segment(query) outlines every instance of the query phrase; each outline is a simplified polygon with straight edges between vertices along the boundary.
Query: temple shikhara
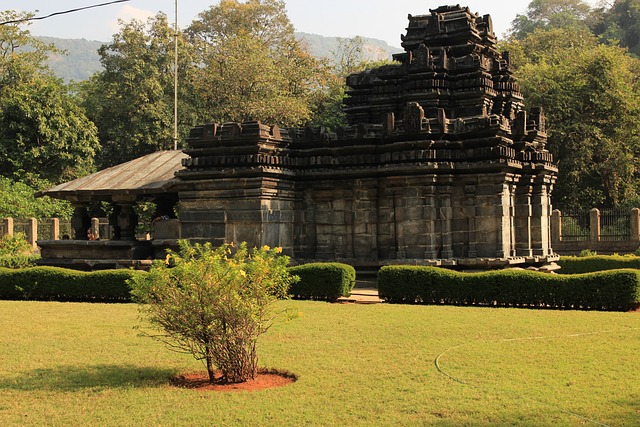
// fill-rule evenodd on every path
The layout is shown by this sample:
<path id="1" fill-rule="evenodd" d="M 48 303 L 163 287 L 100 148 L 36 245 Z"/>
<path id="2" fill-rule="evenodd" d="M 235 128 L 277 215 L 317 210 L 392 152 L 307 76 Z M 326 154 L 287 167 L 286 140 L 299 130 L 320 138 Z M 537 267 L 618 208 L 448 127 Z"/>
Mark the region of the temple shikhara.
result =
<path id="1" fill-rule="evenodd" d="M 257 122 L 245 123 L 206 124 L 192 129 L 186 150 L 157 153 L 48 190 L 45 194 L 71 200 L 75 207 L 74 224 L 77 233 L 72 240 L 40 242 L 44 262 L 59 265 L 102 259 L 144 260 L 159 257 L 180 238 L 219 243 L 247 241 L 250 245 L 280 246 L 297 262 L 338 260 L 362 267 L 399 263 L 475 268 L 541 265 L 557 260 L 550 243 L 551 191 L 558 172 L 546 147 L 545 113 L 539 108 L 526 109 L 507 54 L 497 50 L 490 16 L 480 16 L 461 6 L 446 6 L 431 10 L 429 15 L 409 16 L 408 28 L 401 41 L 404 52 L 394 56 L 395 63 L 347 77 L 349 90 L 343 106 L 350 126 L 329 132 L 314 128 L 285 129 Z M 114 207 L 111 223 L 117 239 L 86 242 L 87 206 L 97 201 L 109 201 Z M 139 200 L 157 201 L 160 211 L 171 217 L 175 205 L 178 217 L 157 222 L 152 241 L 135 240 L 136 217 L 132 207 Z"/>

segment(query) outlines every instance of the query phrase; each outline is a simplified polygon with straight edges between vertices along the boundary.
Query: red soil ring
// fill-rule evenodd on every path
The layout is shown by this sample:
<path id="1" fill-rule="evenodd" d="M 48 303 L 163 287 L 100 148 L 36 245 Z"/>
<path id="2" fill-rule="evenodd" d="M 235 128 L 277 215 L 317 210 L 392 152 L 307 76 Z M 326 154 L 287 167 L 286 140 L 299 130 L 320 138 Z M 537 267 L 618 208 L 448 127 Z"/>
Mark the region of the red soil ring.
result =
<path id="1" fill-rule="evenodd" d="M 177 387 L 206 391 L 232 392 L 235 391 L 254 391 L 286 386 L 298 380 L 297 376 L 289 372 L 272 369 L 260 369 L 255 378 L 246 382 L 229 384 L 221 382 L 222 376 L 221 371 L 216 371 L 215 375 L 216 381 L 210 383 L 207 372 L 201 372 L 181 374 L 171 379 L 171 384 Z"/>

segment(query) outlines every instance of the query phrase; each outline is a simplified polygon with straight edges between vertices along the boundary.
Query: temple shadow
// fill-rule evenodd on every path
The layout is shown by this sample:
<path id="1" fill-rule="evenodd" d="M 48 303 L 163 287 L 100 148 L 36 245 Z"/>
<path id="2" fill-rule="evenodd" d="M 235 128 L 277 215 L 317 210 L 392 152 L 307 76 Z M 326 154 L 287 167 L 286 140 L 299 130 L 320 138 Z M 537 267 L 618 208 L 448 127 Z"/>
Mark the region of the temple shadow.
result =
<path id="1" fill-rule="evenodd" d="M 56 391 L 77 391 L 89 389 L 138 388 L 159 386 L 168 383 L 170 378 L 176 373 L 172 370 L 153 367 L 145 367 L 124 364 L 120 365 L 98 365 L 76 366 L 62 366 L 51 368 L 38 369 L 12 377 L 0 378 L 0 389 L 27 391 L 43 390 Z"/>

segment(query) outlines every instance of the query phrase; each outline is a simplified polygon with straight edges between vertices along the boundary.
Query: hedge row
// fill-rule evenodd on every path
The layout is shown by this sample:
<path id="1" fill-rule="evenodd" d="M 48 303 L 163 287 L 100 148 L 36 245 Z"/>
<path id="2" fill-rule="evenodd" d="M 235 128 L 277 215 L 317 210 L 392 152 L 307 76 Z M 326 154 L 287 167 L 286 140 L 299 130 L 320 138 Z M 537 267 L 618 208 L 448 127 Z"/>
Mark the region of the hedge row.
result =
<path id="1" fill-rule="evenodd" d="M 127 302 L 131 300 L 129 287 L 126 282 L 132 275 L 142 273 L 131 270 L 108 270 L 92 272 L 86 272 L 54 267 L 34 267 L 15 270 L 0 267 L 0 299 L 19 300 L 25 299 L 34 300 L 75 301 L 108 302 Z"/>
<path id="2" fill-rule="evenodd" d="M 382 267 L 378 275 L 378 289 L 380 297 L 391 303 L 466 305 L 575 309 L 614 310 L 626 311 L 638 306 L 640 302 L 640 271 L 629 269 L 574 275 L 554 275 L 531 271 L 515 270 L 505 270 L 476 273 L 464 273 L 433 267 L 399 266 Z"/>
<path id="3" fill-rule="evenodd" d="M 302 299 L 334 301 L 340 297 L 349 295 L 355 283 L 355 269 L 349 265 L 338 263 L 312 263 L 291 267 L 289 270 L 291 274 L 299 276 L 300 280 L 291 286 L 289 294 L 296 299 Z"/>
<path id="4" fill-rule="evenodd" d="M 124 269 L 89 272 L 53 267 L 31 267 L 33 268 L 14 269 L 0 268 L 0 300 L 40 300 L 106 302 L 131 302 L 130 289 L 126 282 L 133 274 L 145 274 L 144 272 Z M 317 263 L 303 265 L 289 268 L 291 273 L 300 277 L 300 281 L 292 285 L 290 292 L 292 298 L 334 301 L 341 296 L 348 296 L 355 283 L 355 269 L 348 265 L 336 263 Z"/>
<path id="5" fill-rule="evenodd" d="M 601 255 L 584 257 L 568 256 L 562 256 L 557 263 L 563 268 L 557 271 L 561 274 L 577 274 L 619 269 L 631 268 L 636 269 L 640 269 L 640 257 L 633 255 L 628 255 L 624 256 L 618 255 L 611 255 L 609 256 Z"/>

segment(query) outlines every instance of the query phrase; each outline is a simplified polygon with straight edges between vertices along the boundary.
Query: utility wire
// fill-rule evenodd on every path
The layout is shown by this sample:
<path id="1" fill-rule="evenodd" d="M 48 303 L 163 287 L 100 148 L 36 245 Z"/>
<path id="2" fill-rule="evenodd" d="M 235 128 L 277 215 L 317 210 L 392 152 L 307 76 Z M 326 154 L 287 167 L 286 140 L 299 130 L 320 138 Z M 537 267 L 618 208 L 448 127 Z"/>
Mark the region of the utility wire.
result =
<path id="1" fill-rule="evenodd" d="M 105 6 L 113 4 L 127 2 L 132 0 L 114 0 L 109 2 L 83 7 L 52 13 L 48 15 L 44 16 L 13 20 L 8 21 L 0 22 L 0 25 L 4 25 L 20 23 L 30 21 L 42 20 L 50 18 L 55 16 L 72 13 L 89 9 Z"/>

